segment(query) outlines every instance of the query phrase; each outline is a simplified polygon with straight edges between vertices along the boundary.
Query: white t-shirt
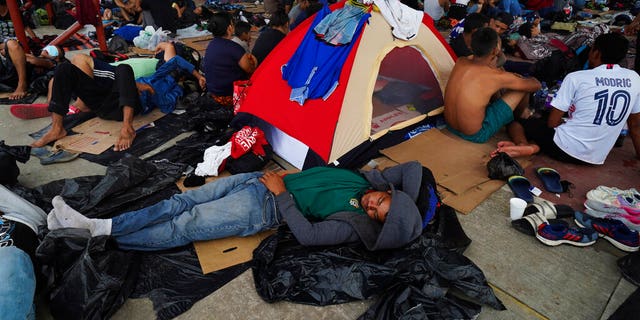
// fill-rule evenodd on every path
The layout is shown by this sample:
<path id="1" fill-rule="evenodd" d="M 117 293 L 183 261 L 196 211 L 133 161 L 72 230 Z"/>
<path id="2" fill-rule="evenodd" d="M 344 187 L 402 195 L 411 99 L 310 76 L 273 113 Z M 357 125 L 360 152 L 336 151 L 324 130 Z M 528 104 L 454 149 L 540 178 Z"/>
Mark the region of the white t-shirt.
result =
<path id="1" fill-rule="evenodd" d="M 551 103 L 554 108 L 570 113 L 567 121 L 556 128 L 554 139 L 555 144 L 568 154 L 587 163 L 598 164 L 603 164 L 631 113 L 640 113 L 640 76 L 634 71 L 615 65 L 604 64 L 593 69 L 573 72 L 566 76 L 556 96 Z"/>
<path id="2" fill-rule="evenodd" d="M 439 4 L 439 0 L 425 0 L 423 5 L 424 5 L 423 9 L 425 13 L 429 15 L 434 21 L 437 21 L 441 19 L 441 18 L 444 14 L 444 8 Z"/>

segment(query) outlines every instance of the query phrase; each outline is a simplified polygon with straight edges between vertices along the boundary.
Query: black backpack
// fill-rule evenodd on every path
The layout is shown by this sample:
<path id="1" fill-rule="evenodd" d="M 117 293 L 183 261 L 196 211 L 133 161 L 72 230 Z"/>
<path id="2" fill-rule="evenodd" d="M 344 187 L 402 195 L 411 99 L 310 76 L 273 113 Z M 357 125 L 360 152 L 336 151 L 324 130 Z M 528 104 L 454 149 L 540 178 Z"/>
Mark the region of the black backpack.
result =
<path id="1" fill-rule="evenodd" d="M 540 81 L 543 81 L 547 83 L 555 83 L 559 80 L 563 80 L 568 73 L 582 69 L 579 57 L 575 53 L 572 49 L 566 51 L 558 50 L 553 50 L 551 56 L 538 60 L 532 67 L 532 75 Z"/>

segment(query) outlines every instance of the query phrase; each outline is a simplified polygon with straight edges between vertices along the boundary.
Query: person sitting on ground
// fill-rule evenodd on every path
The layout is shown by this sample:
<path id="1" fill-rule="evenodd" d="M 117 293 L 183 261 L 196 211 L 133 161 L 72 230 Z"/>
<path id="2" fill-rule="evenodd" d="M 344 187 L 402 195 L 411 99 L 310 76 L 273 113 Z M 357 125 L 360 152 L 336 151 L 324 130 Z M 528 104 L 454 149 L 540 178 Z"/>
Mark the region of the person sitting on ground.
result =
<path id="1" fill-rule="evenodd" d="M 472 37 L 471 44 L 473 56 L 459 58 L 453 68 L 445 92 L 445 105 L 444 114 L 448 129 L 453 133 L 469 141 L 477 143 L 484 143 L 502 127 L 513 121 L 514 115 L 519 116 L 528 108 L 528 101 L 529 93 L 535 92 L 541 88 L 540 82 L 534 78 L 524 78 L 516 74 L 504 71 L 496 66 L 498 58 L 501 53 L 501 42 L 496 31 L 488 27 L 477 30 Z"/>
<path id="2" fill-rule="evenodd" d="M 113 0 L 119 9 L 118 11 L 121 16 L 127 23 L 134 22 L 138 24 L 142 23 L 142 17 L 140 13 L 141 12 L 140 7 L 138 1 L 140 0 Z"/>
<path id="3" fill-rule="evenodd" d="M 235 42 L 244 48 L 246 52 L 250 52 L 249 46 L 251 39 L 250 30 L 251 32 L 251 25 L 247 22 L 241 21 L 235 22 L 235 30 L 234 35 L 231 40 Z"/>
<path id="4" fill-rule="evenodd" d="M 473 54 L 470 48 L 471 46 L 471 39 L 474 32 L 480 28 L 487 27 L 489 23 L 490 19 L 484 15 L 480 13 L 470 13 L 464 20 L 464 29 L 463 34 L 451 39 L 449 43 L 455 54 L 459 57 L 464 57 L 469 56 Z"/>
<path id="5" fill-rule="evenodd" d="M 317 0 L 307 0 L 301 3 L 302 7 L 302 12 L 297 15 L 296 20 L 292 23 L 290 23 L 290 29 L 292 30 L 305 20 L 313 15 L 317 12 L 321 10 L 324 5 Z"/>
<path id="6" fill-rule="evenodd" d="M 296 20 L 299 14 L 301 14 L 304 9 L 308 6 L 309 2 L 309 0 L 296 0 L 295 3 L 288 13 L 289 21 L 290 24 L 293 24 Z"/>
<path id="7" fill-rule="evenodd" d="M 634 71 L 621 67 L 617 64 L 625 57 L 628 47 L 628 40 L 619 34 L 609 33 L 597 36 L 589 53 L 589 64 L 591 69 L 572 72 L 566 76 L 555 98 L 551 102 L 552 108 L 547 117 L 523 119 L 513 123 L 510 127 L 509 132 L 513 141 L 499 141 L 497 151 L 504 152 L 512 156 L 527 154 L 531 147 L 538 148 L 551 157 L 560 161 L 579 164 L 603 164 L 613 146 L 626 121 L 636 153 L 636 158 L 640 160 L 640 76 Z M 565 121 L 564 114 L 569 113 Z"/>
<path id="8" fill-rule="evenodd" d="M 232 94 L 233 92 L 233 82 L 240 80 L 247 80 L 250 74 L 255 71 L 257 64 L 257 60 L 252 54 L 248 53 L 239 45 L 231 40 L 235 32 L 231 15 L 226 12 L 218 12 L 213 14 L 212 18 L 208 21 L 208 30 L 212 33 L 213 37 L 206 49 L 202 69 L 206 78 L 207 90 L 218 104 L 228 106 L 233 104 Z"/>
<path id="9" fill-rule="evenodd" d="M 27 201 L 0 184 L 0 262 L 0 278 L 4 282 L 0 289 L 0 309 L 3 313 L 3 318 L 10 319 L 35 319 L 34 296 L 36 292 L 36 264 L 35 253 L 39 243 L 37 235 L 40 227 L 46 225 L 47 214 L 36 206 Z"/>
<path id="10" fill-rule="evenodd" d="M 84 54 L 77 54 L 69 62 L 59 65 L 55 71 L 48 110 L 52 113 L 52 125 L 48 132 L 38 140 L 31 144 L 32 147 L 42 147 L 66 136 L 67 133 L 63 125 L 63 119 L 69 110 L 69 103 L 72 96 L 78 96 L 74 106 L 81 111 L 92 111 L 102 119 L 123 121 L 119 136 L 113 150 L 122 151 L 130 147 L 136 135 L 132 123 L 134 115 L 140 113 L 141 107 L 138 91 L 149 91 L 153 93 L 153 88 L 149 85 L 135 82 L 132 67 L 123 63 L 115 67 L 107 63 Z"/>
<path id="11" fill-rule="evenodd" d="M 449 9 L 451 4 L 449 0 L 425 0 L 423 6 L 423 11 L 429 15 L 436 22 L 442 18 Z"/>
<path id="12" fill-rule="evenodd" d="M 61 47 L 53 46 L 45 46 L 38 57 L 32 54 L 26 54 L 24 50 L 17 40 L 8 40 L 0 45 L 0 54 L 1 58 L 0 67 L 0 83 L 8 89 L 16 88 L 9 98 L 15 100 L 20 99 L 26 96 L 30 81 L 51 71 L 64 59 L 64 52 Z"/>
<path id="13" fill-rule="evenodd" d="M 258 37 L 253 48 L 252 53 L 256 58 L 259 65 L 266 57 L 286 35 L 289 31 L 289 22 L 288 17 L 284 12 L 280 11 L 275 13 L 270 20 L 267 28 L 262 31 Z"/>
<path id="14" fill-rule="evenodd" d="M 361 242 L 370 250 L 391 249 L 403 246 L 420 235 L 423 227 L 434 215 L 428 214 L 422 217 L 416 204 L 422 183 L 422 168 L 419 162 L 409 162 L 379 171 L 358 172 L 345 169 L 326 167 L 317 167 L 282 177 L 274 172 L 257 172 L 238 174 L 216 180 L 198 188 L 174 196 L 149 207 L 119 215 L 112 219 L 88 219 L 67 205 L 60 196 L 53 197 L 53 210 L 48 214 L 48 226 L 51 230 L 67 227 L 90 229 L 92 236 L 105 235 L 113 236 L 121 249 L 142 250 L 146 251 L 167 249 L 188 244 L 194 241 L 208 240 L 236 236 L 247 236 L 276 227 L 285 221 L 301 245 L 333 245 L 346 243 Z"/>
<path id="15" fill-rule="evenodd" d="M 173 9 L 171 0 L 136 0 L 139 1 L 139 6 L 142 11 L 143 19 L 143 26 L 152 26 L 156 29 L 161 28 L 164 30 L 170 31 L 174 34 L 176 34 L 178 22 L 178 16 L 177 11 Z"/>

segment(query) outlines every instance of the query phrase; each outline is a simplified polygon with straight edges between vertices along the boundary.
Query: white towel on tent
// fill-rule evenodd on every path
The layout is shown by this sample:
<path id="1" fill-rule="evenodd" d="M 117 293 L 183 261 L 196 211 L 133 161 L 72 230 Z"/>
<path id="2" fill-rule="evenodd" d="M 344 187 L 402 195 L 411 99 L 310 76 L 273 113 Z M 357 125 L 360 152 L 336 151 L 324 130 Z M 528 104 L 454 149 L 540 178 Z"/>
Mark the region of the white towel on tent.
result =
<path id="1" fill-rule="evenodd" d="M 403 40 L 409 40 L 417 36 L 420 25 L 421 25 L 424 12 L 413 9 L 403 4 L 398 0 L 374 0 L 384 18 L 392 26 L 392 34 L 397 38 Z"/>

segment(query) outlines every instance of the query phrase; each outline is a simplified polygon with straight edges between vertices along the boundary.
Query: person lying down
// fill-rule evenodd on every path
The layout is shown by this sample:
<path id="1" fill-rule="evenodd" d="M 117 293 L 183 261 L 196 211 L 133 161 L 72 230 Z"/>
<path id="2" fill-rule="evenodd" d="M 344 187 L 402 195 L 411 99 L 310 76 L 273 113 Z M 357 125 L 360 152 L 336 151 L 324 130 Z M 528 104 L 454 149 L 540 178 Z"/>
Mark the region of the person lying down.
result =
<path id="1" fill-rule="evenodd" d="M 417 162 L 407 162 L 381 171 L 375 170 L 358 172 L 339 168 L 317 167 L 282 177 L 274 172 L 257 172 L 238 174 L 216 180 L 196 189 L 175 195 L 154 205 L 135 211 L 124 213 L 111 219 L 89 219 L 66 204 L 61 196 L 57 196 L 52 200 L 53 208 L 47 218 L 49 230 L 71 227 L 89 229 L 92 236 L 109 235 L 114 237 L 120 248 L 146 251 L 161 250 L 185 245 L 194 241 L 208 240 L 234 236 L 247 236 L 275 227 L 286 222 L 299 242 L 304 245 L 333 245 L 345 243 L 361 242 L 370 250 L 388 249 L 401 247 L 418 237 L 422 233 L 423 219 L 416 204 L 422 181 L 422 166 Z"/>

